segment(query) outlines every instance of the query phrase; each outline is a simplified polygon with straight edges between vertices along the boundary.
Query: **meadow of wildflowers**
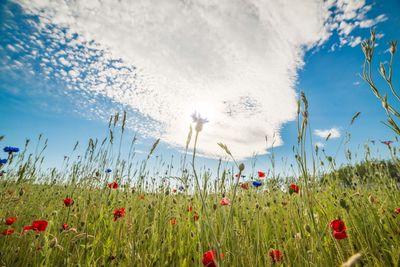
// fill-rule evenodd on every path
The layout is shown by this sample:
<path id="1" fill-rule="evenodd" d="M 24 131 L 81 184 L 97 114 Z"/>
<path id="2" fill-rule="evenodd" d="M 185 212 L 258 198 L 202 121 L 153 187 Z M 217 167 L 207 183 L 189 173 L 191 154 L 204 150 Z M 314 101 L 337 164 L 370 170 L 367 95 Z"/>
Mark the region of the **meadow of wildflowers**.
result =
<path id="1" fill-rule="evenodd" d="M 400 266 L 400 203 L 397 149 L 393 141 L 381 141 L 393 155 L 390 161 L 379 162 L 366 158 L 362 173 L 355 167 L 337 168 L 332 157 L 322 158 L 317 150 L 308 150 L 309 117 L 307 100 L 303 92 L 298 102 L 298 146 L 293 149 L 298 169 L 297 177 L 278 177 L 267 168 L 253 173 L 244 164 L 237 162 L 228 147 L 222 143 L 218 144 L 231 160 L 232 168 L 221 169 L 216 176 L 196 165 L 197 142 L 207 125 L 207 120 L 198 114 L 193 114 L 193 126 L 188 135 L 185 154 L 179 167 L 180 175 L 176 177 L 165 176 L 162 172 L 152 170 L 149 164 L 160 140 L 156 141 L 143 162 L 136 163 L 132 147 L 124 159 L 119 152 L 126 116 L 121 119 L 118 114 L 110 119 L 109 134 L 105 140 L 90 139 L 84 154 L 74 158 L 66 156 L 62 168 L 47 170 L 42 168 L 46 143 L 39 137 L 38 143 L 43 144 L 43 149 L 29 154 L 29 140 L 22 149 L 4 144 L 4 137 L 0 138 L 4 148 L 0 158 L 0 266 L 269 266 Z M 357 119 L 358 113 L 351 119 L 350 126 Z M 387 123 L 396 130 L 397 124 Z M 385 102 L 385 98 L 378 94 L 378 98 Z"/>

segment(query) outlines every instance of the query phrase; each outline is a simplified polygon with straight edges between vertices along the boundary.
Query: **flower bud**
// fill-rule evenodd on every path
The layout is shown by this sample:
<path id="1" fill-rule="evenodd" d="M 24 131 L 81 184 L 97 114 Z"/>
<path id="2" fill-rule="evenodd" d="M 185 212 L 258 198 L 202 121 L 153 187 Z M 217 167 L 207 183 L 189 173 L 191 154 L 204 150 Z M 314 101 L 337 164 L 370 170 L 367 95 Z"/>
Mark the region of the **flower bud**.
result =
<path id="1" fill-rule="evenodd" d="M 245 168 L 245 166 L 242 162 L 239 166 L 239 169 L 241 173 Z"/>

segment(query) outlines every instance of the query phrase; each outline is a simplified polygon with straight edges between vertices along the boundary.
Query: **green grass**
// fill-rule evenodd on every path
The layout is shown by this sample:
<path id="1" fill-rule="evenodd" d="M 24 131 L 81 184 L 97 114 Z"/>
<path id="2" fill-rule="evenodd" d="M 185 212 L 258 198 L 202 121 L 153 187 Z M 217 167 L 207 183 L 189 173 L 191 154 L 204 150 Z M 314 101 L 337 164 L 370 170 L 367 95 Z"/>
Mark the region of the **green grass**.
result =
<path id="1" fill-rule="evenodd" d="M 0 250 L 2 266 L 106 266 L 110 265 L 143 266 L 201 266 L 202 253 L 215 246 L 214 235 L 222 237 L 230 206 L 219 206 L 220 194 L 209 194 L 203 211 L 199 197 L 180 194 L 145 194 L 144 199 L 129 190 L 112 190 L 108 188 L 97 190 L 68 186 L 60 186 L 7 183 L 1 183 L 1 218 L 16 216 L 19 220 L 12 226 L 17 232 L 10 236 L 1 236 Z M 391 184 L 390 180 L 382 181 L 382 186 L 371 188 L 358 187 L 348 189 L 332 186 L 320 188 L 314 193 L 316 228 L 310 218 L 304 195 L 291 195 L 278 191 L 265 192 L 259 189 L 243 190 L 238 193 L 232 219 L 228 222 L 224 239 L 217 238 L 225 256 L 222 262 L 224 266 L 273 266 L 267 252 L 273 247 L 284 252 L 283 266 L 338 266 L 354 253 L 361 252 L 366 266 L 398 266 L 400 251 L 400 216 L 396 216 L 394 209 L 400 201 L 400 193 L 383 184 Z M 330 221 L 339 217 L 346 222 L 349 238 L 335 241 L 328 226 Z M 22 227 L 38 219 L 48 220 L 49 225 L 45 232 L 37 234 L 31 230 L 21 234 Z M 120 207 L 125 207 L 126 215 L 114 222 L 113 211 Z M 75 202 L 71 207 L 64 207 L 63 200 L 66 195 L 72 196 Z M 63 222 L 77 230 L 61 231 Z M 168 223 L 172 216 L 178 220 L 175 226 Z M 344 200 L 348 206 L 348 211 L 339 204 Z M 194 212 L 199 214 L 199 221 L 193 221 Z M 186 210 L 190 204 L 193 208 L 192 213 Z M 1 230 L 8 228 L 2 224 Z M 371 195 L 376 201 L 371 202 Z M 232 197 L 229 191 L 226 196 Z"/>

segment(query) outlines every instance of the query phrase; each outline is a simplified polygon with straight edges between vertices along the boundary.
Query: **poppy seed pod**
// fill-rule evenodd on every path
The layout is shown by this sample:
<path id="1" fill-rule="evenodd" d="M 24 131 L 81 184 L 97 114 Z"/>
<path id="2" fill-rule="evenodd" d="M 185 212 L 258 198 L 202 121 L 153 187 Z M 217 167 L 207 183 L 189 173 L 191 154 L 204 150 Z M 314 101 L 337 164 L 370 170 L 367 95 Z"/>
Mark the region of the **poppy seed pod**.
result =
<path id="1" fill-rule="evenodd" d="M 245 168 L 245 166 L 242 162 L 239 166 L 239 171 L 242 172 Z"/>

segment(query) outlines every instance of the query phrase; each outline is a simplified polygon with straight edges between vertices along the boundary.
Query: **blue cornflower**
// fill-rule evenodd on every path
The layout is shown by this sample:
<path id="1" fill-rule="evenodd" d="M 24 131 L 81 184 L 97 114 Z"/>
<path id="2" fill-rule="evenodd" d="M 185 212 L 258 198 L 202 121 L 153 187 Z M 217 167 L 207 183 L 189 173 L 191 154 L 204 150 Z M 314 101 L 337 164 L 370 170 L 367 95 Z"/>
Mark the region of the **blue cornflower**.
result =
<path id="1" fill-rule="evenodd" d="M 184 190 L 184 186 L 180 185 L 182 186 L 179 186 L 178 190 L 179 188 L 179 191 L 183 191 Z"/>
<path id="2" fill-rule="evenodd" d="M 8 147 L 4 147 L 3 151 L 10 154 L 12 153 L 16 153 L 19 152 L 19 148 L 15 147 L 7 146 Z"/>
<path id="3" fill-rule="evenodd" d="M 111 173 L 113 171 L 109 168 L 107 168 L 105 172 L 107 173 Z"/>
<path id="4" fill-rule="evenodd" d="M 262 185 L 264 183 L 257 181 L 253 181 L 252 184 L 254 187 L 258 187 Z"/>
<path id="5" fill-rule="evenodd" d="M 5 164 L 7 163 L 7 159 L 0 159 L 0 165 Z"/>

